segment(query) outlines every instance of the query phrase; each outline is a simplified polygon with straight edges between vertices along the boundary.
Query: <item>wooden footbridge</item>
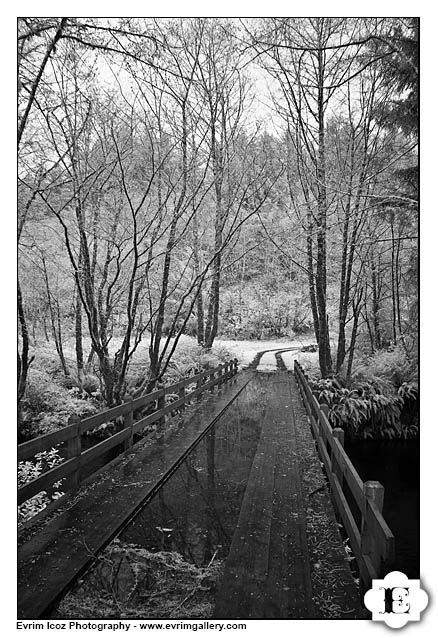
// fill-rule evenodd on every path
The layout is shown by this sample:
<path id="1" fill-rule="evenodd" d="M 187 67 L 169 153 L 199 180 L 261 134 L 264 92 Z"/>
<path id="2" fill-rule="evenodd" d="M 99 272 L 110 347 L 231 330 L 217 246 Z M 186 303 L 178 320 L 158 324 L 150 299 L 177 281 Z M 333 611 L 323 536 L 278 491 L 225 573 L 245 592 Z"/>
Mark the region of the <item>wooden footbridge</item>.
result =
<path id="1" fill-rule="evenodd" d="M 18 617 L 25 619 L 48 618 L 61 598 L 86 571 L 101 552 L 149 502 L 208 432 L 227 417 L 227 411 L 240 394 L 262 379 L 266 400 L 260 415 L 260 433 L 215 604 L 213 618 L 365 618 L 361 596 L 374 579 L 389 571 L 394 555 L 394 539 L 382 516 L 383 487 L 374 481 L 363 484 L 343 448 L 343 431 L 331 428 L 324 406 L 319 405 L 299 364 L 295 361 L 294 373 L 288 372 L 279 351 L 275 352 L 278 371 L 260 376 L 256 369 L 261 353 L 249 369 L 238 372 L 236 359 L 82 421 L 75 419 L 64 429 L 19 445 L 18 460 L 28 460 L 41 451 L 62 445 L 64 462 L 19 489 L 19 504 L 64 478 L 68 485 L 67 493 L 19 531 L 18 561 Z M 89 449 L 81 449 L 84 434 L 103 423 L 116 422 L 120 431 Z M 90 475 L 100 458 L 105 467 Z M 116 457 L 108 463 L 107 454 L 112 450 Z M 349 567 L 354 561 L 356 574 Z M 340 528 L 346 532 L 342 540 Z"/>

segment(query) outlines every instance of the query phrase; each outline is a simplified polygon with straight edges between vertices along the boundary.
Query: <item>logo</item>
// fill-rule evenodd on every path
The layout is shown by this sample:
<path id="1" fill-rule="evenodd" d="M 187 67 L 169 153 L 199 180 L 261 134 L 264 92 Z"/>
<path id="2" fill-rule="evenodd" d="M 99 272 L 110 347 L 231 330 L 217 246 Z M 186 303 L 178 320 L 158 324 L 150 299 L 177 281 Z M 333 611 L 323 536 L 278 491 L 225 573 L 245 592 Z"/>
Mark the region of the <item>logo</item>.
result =
<path id="1" fill-rule="evenodd" d="M 421 612 L 425 609 L 428 603 L 428 594 L 420 588 L 420 580 L 409 579 L 401 572 L 395 571 L 386 575 L 383 580 L 372 580 L 372 589 L 368 590 L 364 597 L 364 603 L 368 610 L 372 612 L 372 621 L 384 621 L 390 628 L 400 628 L 404 626 L 410 621 L 419 621 Z"/>

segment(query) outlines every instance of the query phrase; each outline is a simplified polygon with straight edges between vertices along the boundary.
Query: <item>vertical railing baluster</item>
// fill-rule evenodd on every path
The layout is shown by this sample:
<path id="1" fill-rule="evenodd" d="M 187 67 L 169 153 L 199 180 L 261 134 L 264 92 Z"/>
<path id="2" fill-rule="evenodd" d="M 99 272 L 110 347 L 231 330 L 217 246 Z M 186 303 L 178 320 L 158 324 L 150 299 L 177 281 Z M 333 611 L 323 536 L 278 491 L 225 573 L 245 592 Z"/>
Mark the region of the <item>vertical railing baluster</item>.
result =
<path id="1" fill-rule="evenodd" d="M 197 386 L 196 384 L 197 390 L 200 390 L 201 387 L 203 382 L 203 378 L 202 374 L 200 372 L 201 376 L 197 379 Z M 202 397 L 202 389 L 197 396 L 197 401 L 200 401 Z"/>
<path id="2" fill-rule="evenodd" d="M 67 450 L 67 459 L 78 458 L 78 466 L 70 475 L 67 479 L 68 487 L 70 489 L 75 489 L 80 485 L 81 477 L 80 459 L 81 455 L 81 433 L 80 429 L 81 421 L 77 415 L 71 415 L 68 420 L 68 425 L 75 425 L 75 435 L 68 441 Z"/>
<path id="3" fill-rule="evenodd" d="M 181 385 L 179 389 L 178 394 L 180 400 L 183 400 L 182 404 L 180 407 L 180 411 L 183 412 L 185 411 L 185 395 L 186 391 L 185 389 L 185 385 Z"/>

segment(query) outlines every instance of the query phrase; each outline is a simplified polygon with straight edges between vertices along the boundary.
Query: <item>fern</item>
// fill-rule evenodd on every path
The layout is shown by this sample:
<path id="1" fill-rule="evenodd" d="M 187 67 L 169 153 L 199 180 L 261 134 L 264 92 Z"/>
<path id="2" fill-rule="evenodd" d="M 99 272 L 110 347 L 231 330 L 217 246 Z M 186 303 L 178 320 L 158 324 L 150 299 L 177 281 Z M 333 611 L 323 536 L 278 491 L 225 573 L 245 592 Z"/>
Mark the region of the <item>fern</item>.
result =
<path id="1" fill-rule="evenodd" d="M 406 401 L 417 397 L 416 386 L 406 383 L 402 384 L 397 392 L 394 387 L 387 379 L 374 375 L 365 380 L 360 374 L 352 382 L 350 388 L 342 388 L 336 379 L 311 380 L 311 387 L 320 404 L 325 403 L 329 408 L 329 418 L 333 426 L 342 428 L 351 435 L 366 438 L 382 437 L 390 439 L 400 437 L 406 438 L 415 435 L 418 429 L 404 428 L 401 423 L 401 414 Z"/>

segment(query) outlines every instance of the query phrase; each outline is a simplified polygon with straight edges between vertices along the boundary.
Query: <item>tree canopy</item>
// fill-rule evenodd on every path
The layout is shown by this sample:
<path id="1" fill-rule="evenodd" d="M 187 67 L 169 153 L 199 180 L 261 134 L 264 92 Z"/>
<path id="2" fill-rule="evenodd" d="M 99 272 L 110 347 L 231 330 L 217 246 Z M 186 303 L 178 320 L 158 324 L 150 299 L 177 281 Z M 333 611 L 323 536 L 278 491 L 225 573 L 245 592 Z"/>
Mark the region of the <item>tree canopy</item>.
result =
<path id="1" fill-rule="evenodd" d="M 75 335 L 76 377 L 81 381 L 95 360 L 108 406 L 123 401 L 131 358 L 142 340 L 148 340 L 149 370 L 138 391 L 150 389 L 161 381 L 182 334 L 192 334 L 203 348 L 211 348 L 218 334 L 254 339 L 313 330 L 318 347 L 321 376 L 351 375 L 357 345 L 371 353 L 399 344 L 410 359 L 417 356 L 417 228 L 418 18 L 121 18 L 19 18 L 18 23 L 18 223 L 19 273 L 18 300 L 19 341 L 18 398 L 23 399 L 35 339 L 44 334 L 53 339 L 62 362 L 65 335 Z M 73 373 L 63 361 L 65 375 Z"/>

